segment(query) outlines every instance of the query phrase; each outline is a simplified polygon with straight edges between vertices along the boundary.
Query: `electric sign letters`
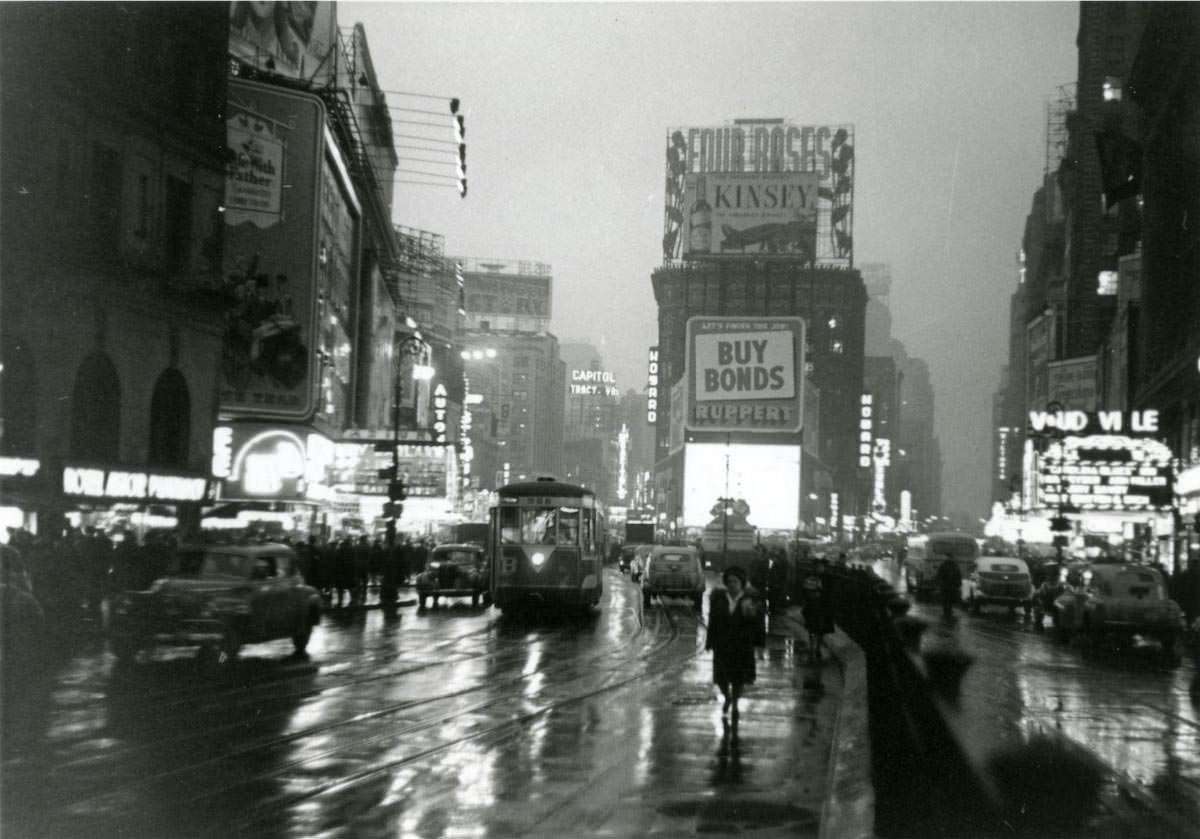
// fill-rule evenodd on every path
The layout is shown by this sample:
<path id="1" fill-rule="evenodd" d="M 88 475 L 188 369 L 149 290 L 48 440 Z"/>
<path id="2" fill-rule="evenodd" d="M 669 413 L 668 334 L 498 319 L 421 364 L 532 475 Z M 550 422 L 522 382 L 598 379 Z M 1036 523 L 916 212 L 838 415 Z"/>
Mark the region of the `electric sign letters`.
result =
<path id="1" fill-rule="evenodd" d="M 573 369 L 571 373 L 570 393 L 574 396 L 594 396 L 601 395 L 609 397 L 619 397 L 620 393 L 615 381 L 614 373 L 603 371 Z"/>
<path id="2" fill-rule="evenodd" d="M 649 352 L 649 364 L 647 386 L 646 390 L 647 396 L 647 424 L 657 424 L 659 376 L 659 347 L 650 347 Z"/>
<path id="3" fill-rule="evenodd" d="M 800 377 L 804 367 L 804 321 L 794 317 L 760 318 L 712 317 L 699 316 L 687 320 L 687 337 L 691 381 L 688 390 L 689 408 L 686 419 L 687 429 L 698 431 L 799 432 L 803 424 L 803 390 Z"/>

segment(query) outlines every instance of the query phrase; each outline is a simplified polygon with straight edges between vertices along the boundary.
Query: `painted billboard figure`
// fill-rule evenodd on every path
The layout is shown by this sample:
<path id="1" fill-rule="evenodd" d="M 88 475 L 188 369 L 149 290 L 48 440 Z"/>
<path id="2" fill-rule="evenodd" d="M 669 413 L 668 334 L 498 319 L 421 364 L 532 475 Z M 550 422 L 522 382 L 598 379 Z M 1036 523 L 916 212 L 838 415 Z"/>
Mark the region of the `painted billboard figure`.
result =
<path id="1" fill-rule="evenodd" d="M 301 339 L 301 328 L 294 318 L 294 303 L 286 274 L 276 274 L 273 283 L 268 273 L 257 272 L 257 254 L 244 272 L 230 275 L 227 289 L 235 300 L 228 312 L 223 357 L 224 372 L 227 379 L 241 390 L 247 388 L 256 374 L 286 388 L 293 388 L 303 380 L 307 369 L 307 350 Z"/>
<path id="2" fill-rule="evenodd" d="M 812 247 L 816 225 L 815 212 L 806 213 L 796 210 L 793 221 L 784 223 L 766 223 L 739 230 L 727 224 L 722 226 L 721 252 L 736 250 L 745 253 L 747 247 L 758 246 L 758 252 L 762 253 L 795 255 L 805 259 L 815 258 Z"/>

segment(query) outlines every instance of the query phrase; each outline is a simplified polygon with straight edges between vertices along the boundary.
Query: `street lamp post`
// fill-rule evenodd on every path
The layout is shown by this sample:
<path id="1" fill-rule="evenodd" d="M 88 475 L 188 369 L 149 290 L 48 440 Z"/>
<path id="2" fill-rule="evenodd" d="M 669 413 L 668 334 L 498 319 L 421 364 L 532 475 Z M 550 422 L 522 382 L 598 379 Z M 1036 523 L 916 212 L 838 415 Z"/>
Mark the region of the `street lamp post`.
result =
<path id="1" fill-rule="evenodd" d="M 426 344 L 418 331 L 398 340 L 394 371 L 394 388 L 392 412 L 392 459 L 388 489 L 388 494 L 390 505 L 386 534 L 389 549 L 395 548 L 397 520 L 402 509 L 401 503 L 407 496 L 407 490 L 400 479 L 399 464 L 400 422 L 400 411 L 403 393 L 402 363 L 405 356 L 416 358 L 423 354 Z"/>

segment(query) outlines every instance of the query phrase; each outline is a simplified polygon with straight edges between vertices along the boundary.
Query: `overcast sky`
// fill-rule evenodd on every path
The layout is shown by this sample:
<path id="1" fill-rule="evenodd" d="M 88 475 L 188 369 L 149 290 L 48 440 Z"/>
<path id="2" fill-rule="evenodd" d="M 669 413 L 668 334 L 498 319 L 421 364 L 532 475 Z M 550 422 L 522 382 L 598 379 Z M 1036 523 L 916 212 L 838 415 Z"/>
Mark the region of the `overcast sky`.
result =
<path id="1" fill-rule="evenodd" d="M 1007 318 L 1024 220 L 1044 169 L 1046 102 L 1076 77 L 1077 3 L 483 3 L 340 3 L 338 25 L 363 23 L 382 88 L 461 99 L 466 118 L 469 195 L 461 201 L 454 187 L 397 185 L 394 221 L 443 234 L 450 254 L 537 260 L 551 264 L 554 278 L 553 332 L 561 338 L 588 338 L 601 349 L 622 388 L 643 388 L 647 347 L 656 342 L 657 322 L 649 275 L 661 261 L 665 137 L 668 126 L 717 126 L 735 118 L 780 117 L 802 124 L 856 124 L 855 261 L 891 263 L 893 334 L 930 365 L 936 396 L 936 426 L 945 460 L 944 508 L 985 515 L 989 503 L 991 399 L 1007 356 Z M 445 103 L 390 95 L 388 104 L 440 109 Z"/>

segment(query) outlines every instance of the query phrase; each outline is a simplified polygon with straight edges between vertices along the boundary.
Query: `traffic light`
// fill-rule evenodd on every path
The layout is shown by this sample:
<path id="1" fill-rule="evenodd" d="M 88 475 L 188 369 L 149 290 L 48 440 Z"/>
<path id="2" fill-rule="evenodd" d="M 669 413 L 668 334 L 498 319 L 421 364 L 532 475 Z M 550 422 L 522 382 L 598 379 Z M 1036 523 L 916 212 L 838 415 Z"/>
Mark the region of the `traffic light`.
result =
<path id="1" fill-rule="evenodd" d="M 383 517 L 390 519 L 397 519 L 402 516 L 404 507 L 403 503 L 397 502 L 385 502 L 383 506 Z"/>
<path id="2" fill-rule="evenodd" d="M 1060 515 L 1050 518 L 1050 531 L 1057 533 L 1061 533 L 1070 532 L 1073 528 L 1069 519 L 1065 516 Z"/>
<path id="3" fill-rule="evenodd" d="M 404 501 L 408 497 L 406 484 L 403 480 L 397 479 L 389 482 L 388 495 L 390 500 L 394 502 Z"/>

